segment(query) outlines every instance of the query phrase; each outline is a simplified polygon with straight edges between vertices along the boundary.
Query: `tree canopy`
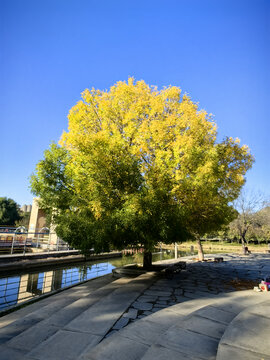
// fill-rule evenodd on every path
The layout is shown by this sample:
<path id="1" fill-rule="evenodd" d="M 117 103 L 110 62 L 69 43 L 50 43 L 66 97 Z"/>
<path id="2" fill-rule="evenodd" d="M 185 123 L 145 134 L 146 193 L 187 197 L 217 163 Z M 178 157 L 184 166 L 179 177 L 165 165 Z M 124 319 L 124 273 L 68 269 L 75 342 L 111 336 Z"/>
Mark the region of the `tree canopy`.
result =
<path id="1" fill-rule="evenodd" d="M 13 200 L 9 198 L 5 197 L 0 197 L 0 225 L 13 226 L 15 225 L 16 221 L 20 220 L 21 218 L 19 207 L 19 205 Z"/>
<path id="2" fill-rule="evenodd" d="M 204 233 L 217 229 L 222 224 L 230 222 L 235 215 L 233 207 L 229 205 L 238 195 L 243 184 L 246 171 L 251 167 L 253 159 L 247 146 L 240 146 L 238 139 L 227 138 L 218 143 L 216 126 L 211 116 L 192 102 L 189 96 L 181 94 L 180 87 L 170 86 L 159 90 L 155 87 L 148 86 L 144 81 L 135 82 L 131 77 L 127 82 L 119 82 L 108 91 L 86 90 L 82 93 L 82 99 L 70 110 L 68 131 L 63 133 L 59 145 L 53 144 L 45 153 L 44 160 L 40 161 L 31 180 L 32 192 L 40 197 L 41 204 L 56 225 L 56 230 L 59 235 L 73 245 L 84 250 L 94 247 L 97 252 L 108 249 L 111 244 L 119 248 L 132 244 L 141 244 L 149 252 L 158 241 L 169 243 L 184 240 L 188 237 L 198 237 Z"/>

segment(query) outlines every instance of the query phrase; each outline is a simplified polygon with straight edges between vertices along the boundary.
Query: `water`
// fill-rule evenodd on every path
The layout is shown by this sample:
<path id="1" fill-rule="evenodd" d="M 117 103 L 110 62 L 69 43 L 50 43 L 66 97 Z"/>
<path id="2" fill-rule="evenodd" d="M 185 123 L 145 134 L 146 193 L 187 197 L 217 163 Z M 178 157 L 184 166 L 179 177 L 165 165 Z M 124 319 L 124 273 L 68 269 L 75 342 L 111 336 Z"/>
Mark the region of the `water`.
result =
<path id="1" fill-rule="evenodd" d="M 71 286 L 81 282 L 87 280 L 111 273 L 114 268 L 133 263 L 142 263 L 143 255 L 141 254 L 137 254 L 133 256 L 124 256 L 121 258 L 115 258 L 91 262 L 86 262 L 70 265 L 56 266 L 40 271 L 32 271 L 21 273 L 0 278 L 0 311 L 5 310 L 15 305 L 20 304 L 28 300 L 39 297 L 40 295 L 49 293 L 53 291 Z M 153 262 L 160 260 L 162 260 L 174 258 L 174 252 L 164 251 L 162 253 L 153 253 Z M 188 255 L 185 252 L 178 252 L 178 256 Z"/>

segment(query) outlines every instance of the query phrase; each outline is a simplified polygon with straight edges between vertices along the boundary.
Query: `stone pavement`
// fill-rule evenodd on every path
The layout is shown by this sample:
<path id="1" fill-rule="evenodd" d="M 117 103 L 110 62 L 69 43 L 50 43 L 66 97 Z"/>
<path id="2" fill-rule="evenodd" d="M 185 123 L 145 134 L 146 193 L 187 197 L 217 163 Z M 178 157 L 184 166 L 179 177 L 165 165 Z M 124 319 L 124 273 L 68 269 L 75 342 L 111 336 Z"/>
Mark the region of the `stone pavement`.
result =
<path id="1" fill-rule="evenodd" d="M 225 292 L 250 289 L 257 285 L 259 281 L 269 274 L 270 276 L 270 254 L 255 254 L 247 256 L 242 256 L 231 254 L 221 254 L 225 261 L 221 263 L 206 262 L 202 263 L 194 263 L 191 256 L 183 258 L 187 263 L 187 271 L 182 271 L 179 276 L 175 276 L 171 281 L 165 278 L 159 279 L 150 287 L 131 305 L 111 331 L 113 333 L 130 323 L 156 312 L 164 308 L 193 299 L 213 296 Z M 123 318 L 130 318 L 129 322 L 125 322 Z M 214 255 L 205 256 L 213 259 Z M 165 261 L 174 263 L 176 260 Z"/>
<path id="2" fill-rule="evenodd" d="M 256 325 L 252 333 L 247 332 L 251 325 L 245 317 L 247 307 L 265 302 L 269 297 L 267 293 L 256 293 L 252 291 L 234 291 L 249 289 L 265 276 L 270 274 L 270 255 L 255 255 L 248 256 L 230 255 L 223 255 L 225 261 L 221 263 L 206 262 L 202 263 L 195 263 L 188 258 L 187 270 L 183 271 L 171 280 L 149 273 L 133 278 L 114 279 L 108 275 L 64 291 L 0 318 L 0 360 L 17 359 L 31 360 L 60 359 L 96 359 L 164 359 L 169 356 L 174 359 L 221 359 L 235 358 L 226 349 L 234 349 L 245 354 L 245 359 L 270 359 L 270 353 L 267 353 L 267 346 L 261 346 L 262 350 L 253 352 L 240 341 L 242 324 L 247 324 L 246 329 L 249 344 L 252 348 L 252 334 L 260 337 L 262 332 L 269 335 L 269 313 L 265 310 L 268 304 L 257 305 L 257 314 L 253 309 L 250 316 Z M 236 337 L 229 337 L 236 325 Z M 262 321 L 253 320 L 259 317 Z"/>
<path id="3" fill-rule="evenodd" d="M 268 296 L 268 301 L 253 306 L 243 311 L 236 317 L 233 320 L 227 327 L 219 344 L 217 355 L 217 360 L 237 359 L 241 360 L 252 359 L 270 359 L 270 307 L 269 294 Z"/>
<path id="4" fill-rule="evenodd" d="M 262 316 L 253 314 L 256 330 L 251 331 L 247 329 L 251 324 L 247 324 L 241 338 L 241 325 L 237 327 L 238 334 L 234 346 L 234 356 L 229 352 L 224 350 L 224 346 L 231 348 L 230 343 L 235 335 L 231 335 L 235 328 L 233 324 L 234 318 L 243 317 L 249 306 L 255 306 L 259 309 L 267 299 L 269 304 L 269 294 L 250 291 L 240 291 L 217 295 L 212 299 L 207 298 L 191 300 L 184 303 L 175 305 L 148 316 L 124 328 L 118 332 L 105 339 L 99 344 L 82 354 L 78 360 L 135 360 L 139 359 L 146 360 L 162 360 L 170 358 L 170 360 L 189 359 L 197 360 L 202 359 L 208 360 L 215 359 L 223 360 L 234 359 L 256 359 L 265 360 L 270 359 L 269 338 L 270 333 L 269 318 L 263 317 L 264 322 L 255 321 L 260 320 Z M 246 334 L 249 334 L 246 347 L 244 343 Z M 262 348 L 260 352 L 253 351 L 258 348 Z M 246 356 L 238 357 L 242 352 Z M 220 340 L 222 344 L 221 350 L 219 346 Z M 264 346 L 260 345 L 264 342 Z"/>

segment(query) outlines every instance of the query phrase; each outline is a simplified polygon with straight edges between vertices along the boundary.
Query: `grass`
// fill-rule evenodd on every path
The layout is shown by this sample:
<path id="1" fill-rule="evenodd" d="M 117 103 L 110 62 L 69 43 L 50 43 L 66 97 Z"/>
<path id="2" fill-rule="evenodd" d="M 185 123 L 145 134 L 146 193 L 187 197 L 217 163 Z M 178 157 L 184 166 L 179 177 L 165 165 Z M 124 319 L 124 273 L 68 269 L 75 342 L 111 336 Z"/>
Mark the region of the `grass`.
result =
<path id="1" fill-rule="evenodd" d="M 225 241 L 213 242 L 204 240 L 203 239 L 202 244 L 204 251 L 210 250 L 213 251 L 219 251 L 232 252 L 241 253 L 242 251 L 242 245 L 237 243 L 229 243 Z M 253 244 L 249 244 L 248 247 L 251 252 L 265 252 L 269 249 L 267 244 L 259 244 L 257 245 Z M 196 242 L 189 241 L 182 243 L 178 243 L 178 250 L 190 250 L 191 246 L 193 246 L 195 251 L 197 248 Z M 161 248 L 166 249 L 174 250 L 174 244 L 168 245 L 163 244 Z"/>

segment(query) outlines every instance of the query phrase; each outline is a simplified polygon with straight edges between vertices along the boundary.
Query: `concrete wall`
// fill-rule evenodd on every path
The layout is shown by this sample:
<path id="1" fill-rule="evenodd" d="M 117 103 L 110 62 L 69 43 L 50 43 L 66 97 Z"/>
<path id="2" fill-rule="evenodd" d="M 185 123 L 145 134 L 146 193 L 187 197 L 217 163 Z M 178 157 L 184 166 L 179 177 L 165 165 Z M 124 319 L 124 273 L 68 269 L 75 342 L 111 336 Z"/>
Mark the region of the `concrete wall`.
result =
<path id="1" fill-rule="evenodd" d="M 46 226 L 46 221 L 45 212 L 41 209 L 39 207 L 37 198 L 34 198 L 33 201 L 32 207 L 29 224 L 28 233 L 30 234 L 28 234 L 30 238 L 34 236 L 34 234 L 32 233 L 38 232 L 44 227 Z"/>

